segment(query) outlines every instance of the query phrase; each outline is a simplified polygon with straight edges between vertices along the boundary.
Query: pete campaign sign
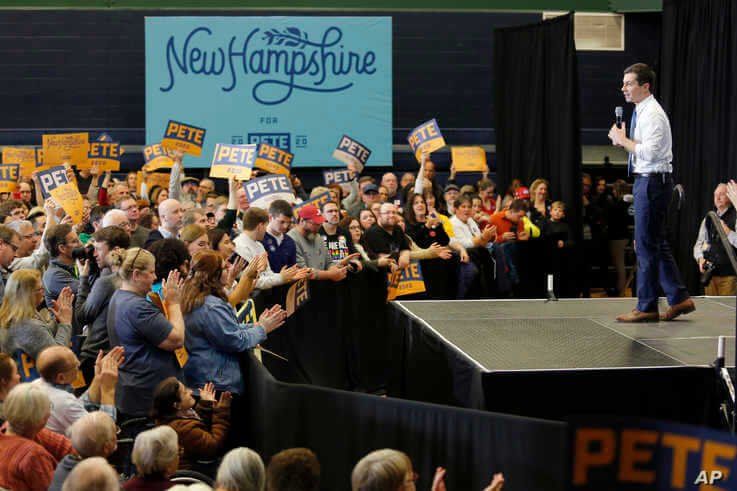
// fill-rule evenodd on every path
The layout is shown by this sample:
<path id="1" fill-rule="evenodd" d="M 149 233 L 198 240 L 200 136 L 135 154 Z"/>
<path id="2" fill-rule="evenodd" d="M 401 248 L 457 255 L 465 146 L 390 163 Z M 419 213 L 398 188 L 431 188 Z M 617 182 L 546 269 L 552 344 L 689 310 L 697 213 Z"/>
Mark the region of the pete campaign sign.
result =
<path id="1" fill-rule="evenodd" d="M 267 209 L 272 201 L 282 199 L 294 204 L 295 199 L 294 192 L 288 176 L 284 175 L 273 175 L 271 174 L 244 182 L 243 186 L 249 202 L 251 206 Z"/>
<path id="2" fill-rule="evenodd" d="M 335 169 L 333 170 L 324 170 L 323 173 L 324 181 L 325 185 L 336 184 L 341 184 L 348 183 L 352 180 L 351 173 L 348 169 Z"/>
<path id="3" fill-rule="evenodd" d="M 36 148 L 25 148 L 4 147 L 2 151 L 2 160 L 3 164 L 18 164 L 20 167 L 20 173 L 22 177 L 30 177 L 36 169 Z"/>
<path id="4" fill-rule="evenodd" d="M 372 152 L 367 147 L 355 140 L 345 135 L 343 135 L 339 142 L 338 147 L 334 150 L 333 155 L 334 158 L 347 164 L 353 164 L 357 173 L 362 172 Z"/>
<path id="5" fill-rule="evenodd" d="M 289 175 L 290 169 L 294 154 L 271 145 L 264 143 L 258 144 L 258 149 L 254 165 L 258 168 L 266 171 L 270 173 Z"/>
<path id="6" fill-rule="evenodd" d="M 0 193 L 9 193 L 17 190 L 20 164 L 4 164 L 0 166 Z"/>
<path id="7" fill-rule="evenodd" d="M 45 199 L 51 196 L 50 191 L 69 182 L 66 170 L 64 166 L 55 166 L 39 172 L 37 174 L 38 181 L 40 185 L 43 198 Z"/>
<path id="8" fill-rule="evenodd" d="M 144 147 L 143 152 L 145 164 L 144 169 L 148 172 L 163 168 L 172 168 L 174 163 L 174 156 L 175 152 L 164 147 L 159 143 Z"/>
<path id="9" fill-rule="evenodd" d="M 168 120 L 161 143 L 163 147 L 173 151 L 179 151 L 185 154 L 197 156 L 201 155 L 202 149 L 204 142 L 206 129 L 176 121 Z"/>
<path id="10" fill-rule="evenodd" d="M 423 153 L 430 153 L 445 146 L 445 142 L 436 120 L 432 119 L 413 129 L 408 136 L 408 140 L 411 148 L 415 155 L 419 163 Z"/>
<path id="11" fill-rule="evenodd" d="M 188 159 L 187 166 L 208 167 L 216 143 L 245 144 L 267 143 L 298 156 L 298 166 L 328 166 L 336 143 L 343 134 L 357 135 L 367 147 L 373 149 L 372 164 L 391 165 L 392 158 L 392 22 L 390 17 L 147 17 L 145 21 L 146 67 L 146 142 L 156 143 L 170 118 L 194 123 L 208 129 L 202 156 Z"/>
<path id="12" fill-rule="evenodd" d="M 324 192 L 308 200 L 304 201 L 293 207 L 294 219 L 298 218 L 298 214 L 301 208 L 308 205 L 313 205 L 321 210 L 324 204 L 331 200 L 330 192 Z"/>
<path id="13" fill-rule="evenodd" d="M 250 179 L 254 162 L 256 157 L 256 145 L 237 145 L 217 144 L 216 147 L 209 176 L 215 178 L 226 178 L 233 177 L 238 180 L 246 180 Z"/>

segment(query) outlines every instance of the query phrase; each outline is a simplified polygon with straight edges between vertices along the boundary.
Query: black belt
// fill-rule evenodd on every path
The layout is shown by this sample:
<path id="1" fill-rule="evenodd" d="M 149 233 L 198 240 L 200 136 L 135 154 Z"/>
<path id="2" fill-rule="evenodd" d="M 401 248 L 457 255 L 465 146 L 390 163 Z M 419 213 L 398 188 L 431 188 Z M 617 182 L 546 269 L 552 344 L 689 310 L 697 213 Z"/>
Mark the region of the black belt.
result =
<path id="1" fill-rule="evenodd" d="M 653 172 L 651 173 L 632 173 L 633 176 L 638 177 L 645 177 L 664 176 L 669 176 L 672 174 L 669 172 Z"/>

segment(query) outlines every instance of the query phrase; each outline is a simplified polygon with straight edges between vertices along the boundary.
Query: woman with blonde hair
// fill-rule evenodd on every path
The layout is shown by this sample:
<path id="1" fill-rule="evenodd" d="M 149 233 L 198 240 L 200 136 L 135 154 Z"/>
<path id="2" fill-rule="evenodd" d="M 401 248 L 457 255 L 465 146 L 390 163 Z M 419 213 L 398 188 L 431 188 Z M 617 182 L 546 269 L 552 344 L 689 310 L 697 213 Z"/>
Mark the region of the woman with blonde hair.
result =
<path id="1" fill-rule="evenodd" d="M 208 231 L 205 227 L 195 224 L 189 224 L 182 228 L 179 234 L 179 239 L 183 241 L 187 247 L 190 256 L 194 256 L 198 251 L 211 249 L 211 246 Z"/>
<path id="2" fill-rule="evenodd" d="M 245 325 L 240 324 L 224 290 L 227 281 L 229 264 L 215 251 L 200 251 L 193 257 L 189 274 L 182 287 L 181 294 L 181 303 L 187 331 L 185 343 L 190 358 L 185 368 L 185 378 L 189 387 L 201 387 L 209 382 L 213 383 L 218 391 L 228 391 L 234 394 L 243 394 L 245 388 L 237 354 L 252 348 L 266 339 L 267 334 L 282 325 L 286 318 L 286 313 L 278 304 L 264 311 L 255 325 Z"/>
<path id="3" fill-rule="evenodd" d="M 70 287 L 65 287 L 52 304 L 51 313 L 54 314 L 55 320 L 41 314 L 37 308 L 44 302 L 44 290 L 39 270 L 21 269 L 12 273 L 8 279 L 2 304 L 0 304 L 0 327 L 4 332 L 0 333 L 2 351 L 12 355 L 20 350 L 34 360 L 44 348 L 56 345 L 69 346 L 71 339 L 73 304 L 74 296 Z"/>
<path id="4" fill-rule="evenodd" d="M 112 295 L 108 309 L 107 326 L 111 347 L 124 346 L 125 360 L 119 368 L 119 378 L 116 393 L 116 406 L 121 414 L 121 418 L 147 416 L 152 403 L 154 389 L 163 380 L 171 376 L 182 377 L 179 358 L 174 353 L 184 345 L 184 324 L 180 303 L 180 280 L 178 271 L 170 271 L 167 280 L 162 281 L 162 306 L 166 314 L 146 298 L 156 278 L 154 257 L 150 252 L 140 248 L 131 248 L 126 251 L 114 252 L 112 262 L 122 280 L 121 288 Z"/>
<path id="5" fill-rule="evenodd" d="M 530 196 L 532 205 L 530 211 L 530 219 L 538 228 L 542 228 L 546 218 L 548 217 L 551 204 L 549 197 L 549 183 L 546 179 L 538 178 L 531 183 L 530 188 Z"/>

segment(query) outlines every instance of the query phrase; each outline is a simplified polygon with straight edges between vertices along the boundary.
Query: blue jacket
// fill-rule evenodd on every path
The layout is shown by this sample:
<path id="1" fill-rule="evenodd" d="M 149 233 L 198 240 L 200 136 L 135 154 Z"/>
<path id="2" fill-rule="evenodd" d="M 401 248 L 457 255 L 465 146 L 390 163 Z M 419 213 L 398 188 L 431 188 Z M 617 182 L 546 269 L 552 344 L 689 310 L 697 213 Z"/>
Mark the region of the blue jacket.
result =
<path id="1" fill-rule="evenodd" d="M 188 386 L 197 389 L 201 388 L 206 382 L 212 382 L 217 390 L 243 394 L 245 388 L 239 365 L 239 353 L 252 348 L 267 338 L 264 327 L 240 324 L 237 321 L 234 309 L 225 301 L 212 295 L 207 295 L 204 304 L 186 315 L 184 320 L 186 329 L 185 344 L 190 358 L 184 368 L 185 378 Z"/>
<path id="2" fill-rule="evenodd" d="M 280 272 L 283 267 L 289 267 L 296 264 L 296 245 L 293 239 L 286 234 L 284 234 L 281 244 L 278 243 L 277 239 L 267 232 L 264 236 L 262 243 L 267 252 L 270 268 L 276 273 Z"/>

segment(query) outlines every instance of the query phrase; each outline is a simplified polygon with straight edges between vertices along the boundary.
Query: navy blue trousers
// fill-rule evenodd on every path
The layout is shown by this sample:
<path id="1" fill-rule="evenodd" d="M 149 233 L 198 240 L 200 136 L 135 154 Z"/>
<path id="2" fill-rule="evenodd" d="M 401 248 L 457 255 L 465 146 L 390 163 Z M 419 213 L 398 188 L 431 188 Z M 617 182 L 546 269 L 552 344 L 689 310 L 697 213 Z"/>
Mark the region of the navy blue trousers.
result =
<path id="1" fill-rule="evenodd" d="M 653 312 L 658 310 L 659 285 L 665 294 L 670 305 L 674 305 L 688 298 L 689 294 L 682 281 L 669 244 L 666 238 L 665 227 L 667 209 L 673 190 L 673 182 L 670 174 L 657 174 L 648 176 L 636 176 L 633 190 L 635 211 L 635 249 L 638 265 L 637 278 L 638 310 L 644 312 Z"/>

